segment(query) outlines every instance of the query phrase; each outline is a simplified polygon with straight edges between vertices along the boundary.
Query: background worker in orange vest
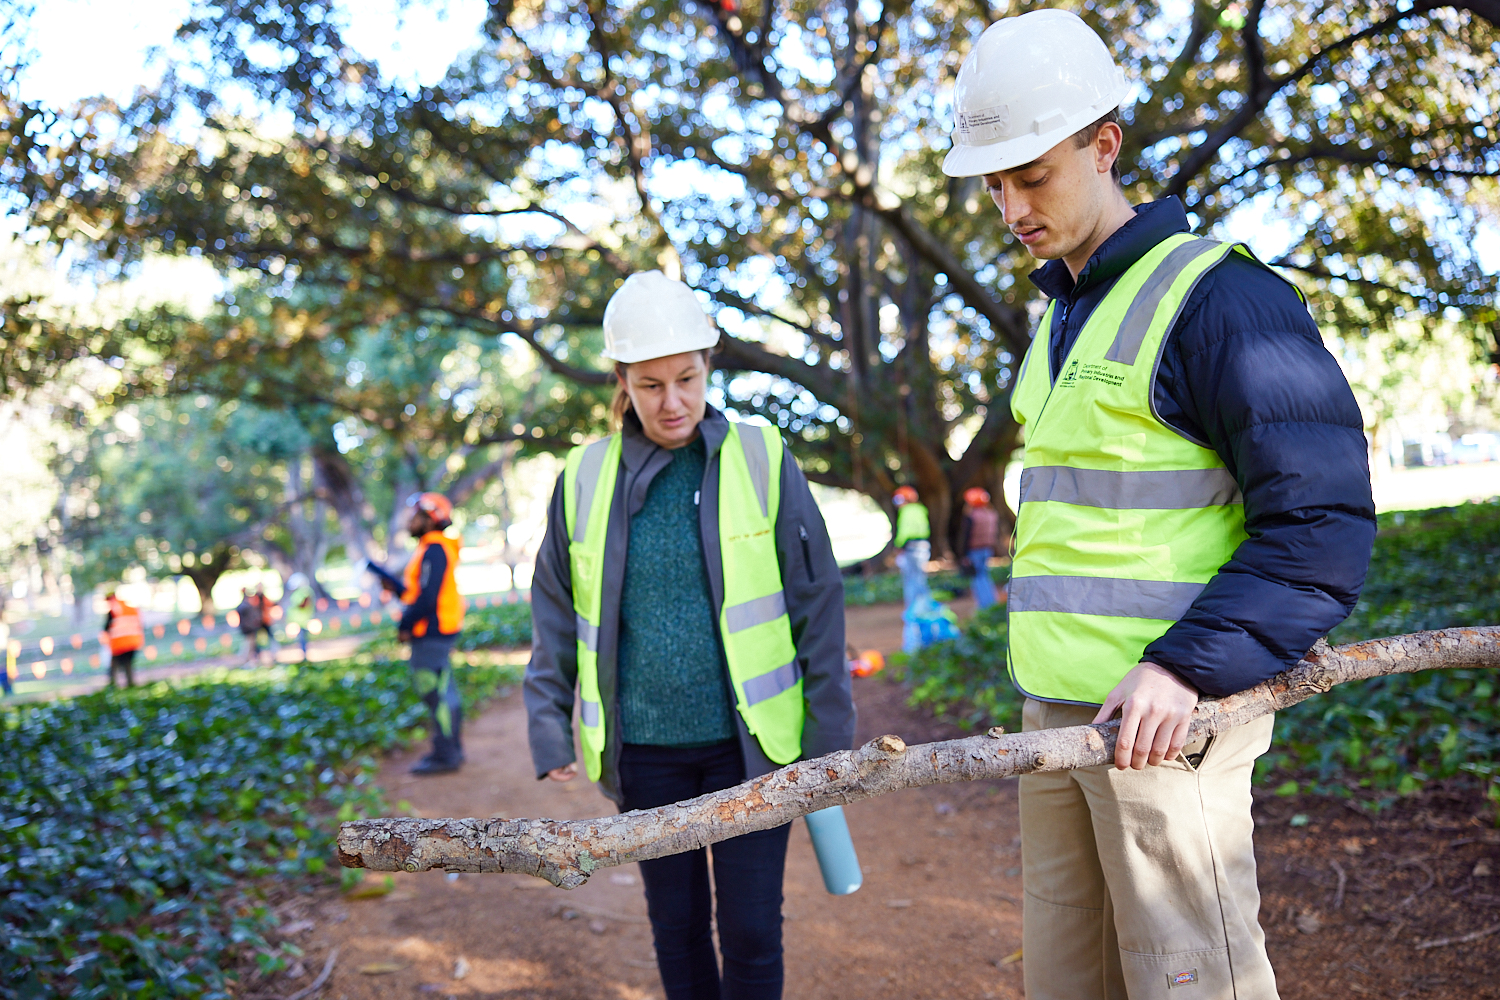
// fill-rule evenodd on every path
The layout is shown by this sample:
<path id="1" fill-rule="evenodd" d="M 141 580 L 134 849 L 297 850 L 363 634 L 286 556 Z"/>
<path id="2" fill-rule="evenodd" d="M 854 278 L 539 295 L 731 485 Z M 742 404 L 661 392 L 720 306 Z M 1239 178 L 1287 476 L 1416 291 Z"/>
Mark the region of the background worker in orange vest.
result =
<path id="1" fill-rule="evenodd" d="M 124 675 L 126 687 L 134 687 L 133 662 L 135 654 L 144 644 L 144 629 L 139 610 L 120 600 L 112 590 L 106 595 L 107 613 L 103 628 L 108 640 L 110 650 L 109 683 L 114 687 L 117 670 Z"/>
<path id="2" fill-rule="evenodd" d="M 429 492 L 411 496 L 407 506 L 414 508 L 407 528 L 419 544 L 400 579 L 373 564 L 368 564 L 386 586 L 386 593 L 400 592 L 400 600 L 407 605 L 398 625 L 398 638 L 410 644 L 415 687 L 428 708 L 434 749 L 410 769 L 413 775 L 434 775 L 457 771 L 464 761 L 461 739 L 462 708 L 451 666 L 451 653 L 462 624 L 465 605 L 458 592 L 455 575 L 461 542 L 442 533 L 452 522 L 453 504 L 443 495 Z"/>
<path id="3" fill-rule="evenodd" d="M 982 488 L 974 487 L 966 490 L 964 496 L 966 508 L 961 525 L 959 550 L 973 574 L 972 591 L 977 609 L 984 609 L 998 602 L 988 563 L 997 546 L 999 537 L 999 514 L 990 502 L 990 494 Z"/>

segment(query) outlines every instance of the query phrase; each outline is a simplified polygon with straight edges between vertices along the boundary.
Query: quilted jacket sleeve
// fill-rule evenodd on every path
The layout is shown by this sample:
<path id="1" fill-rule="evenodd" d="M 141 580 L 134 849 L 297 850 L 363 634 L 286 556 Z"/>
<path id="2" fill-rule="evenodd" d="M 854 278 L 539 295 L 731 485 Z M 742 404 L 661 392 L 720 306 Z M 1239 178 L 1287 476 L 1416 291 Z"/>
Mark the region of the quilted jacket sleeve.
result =
<path id="1" fill-rule="evenodd" d="M 1145 650 L 1142 658 L 1163 665 L 1206 695 L 1221 696 L 1249 688 L 1289 666 L 1352 611 L 1365 579 L 1376 530 L 1362 417 L 1347 382 L 1294 289 L 1271 271 L 1233 254 L 1201 283 L 1176 326 L 1162 358 L 1155 398 L 1159 415 L 1169 424 L 1219 453 L 1243 492 L 1248 538 L 1214 577 L 1185 616 Z"/>

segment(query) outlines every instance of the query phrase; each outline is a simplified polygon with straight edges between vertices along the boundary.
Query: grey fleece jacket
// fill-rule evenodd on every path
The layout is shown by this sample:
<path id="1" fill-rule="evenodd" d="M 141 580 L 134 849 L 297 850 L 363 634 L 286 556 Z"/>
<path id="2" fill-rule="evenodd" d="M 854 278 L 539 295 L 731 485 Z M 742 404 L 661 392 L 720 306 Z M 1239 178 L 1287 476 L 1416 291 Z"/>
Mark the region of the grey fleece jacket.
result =
<path id="1" fill-rule="evenodd" d="M 842 581 L 823 518 L 789 449 L 782 451 L 780 505 L 774 528 L 786 604 L 803 677 L 806 712 L 802 741 L 805 758 L 852 747 L 856 719 L 846 661 Z M 532 756 L 538 778 L 575 760 L 573 718 L 576 677 L 576 631 L 565 515 L 563 477 L 559 476 L 549 509 L 547 532 L 537 557 L 532 587 L 533 651 L 523 686 Z M 617 686 L 617 660 L 621 587 L 631 517 L 642 509 L 652 478 L 671 462 L 671 454 L 646 438 L 633 414 L 628 414 L 623 428 L 622 459 L 611 504 L 604 559 L 604 587 L 598 650 L 599 687 L 606 723 L 607 742 L 602 760 L 601 789 L 618 804 L 622 800 L 617 773 L 621 747 Z M 724 594 L 718 523 L 719 450 L 730 428 L 723 414 L 710 406 L 699 426 L 708 454 L 698 507 L 704 560 L 717 622 Z M 776 769 L 735 712 L 736 727 L 749 779 Z"/>

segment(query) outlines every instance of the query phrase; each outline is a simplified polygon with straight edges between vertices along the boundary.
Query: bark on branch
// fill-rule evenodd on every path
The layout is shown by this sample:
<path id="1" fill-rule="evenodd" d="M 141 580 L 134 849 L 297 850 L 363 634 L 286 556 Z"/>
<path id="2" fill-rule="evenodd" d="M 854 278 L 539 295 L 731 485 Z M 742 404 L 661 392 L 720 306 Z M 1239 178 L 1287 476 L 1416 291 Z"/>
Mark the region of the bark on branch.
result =
<path id="1" fill-rule="evenodd" d="M 779 826 L 807 813 L 913 787 L 1096 766 L 1113 761 L 1117 723 L 1016 734 L 991 734 L 909 747 L 897 736 L 884 736 L 861 747 L 795 763 L 730 789 L 654 809 L 583 820 L 475 818 L 457 819 L 390 818 L 343 823 L 338 840 L 339 860 L 344 866 L 386 871 L 506 872 L 533 875 L 565 889 L 582 885 L 596 869 L 681 853 L 750 832 Z M 1500 667 L 1500 626 L 1480 626 L 1410 634 L 1332 648 L 1322 641 L 1297 665 L 1255 688 L 1222 699 L 1202 701 L 1195 711 L 1189 741 L 1195 741 L 1293 705 L 1340 684 L 1379 676 L 1440 668 Z"/>

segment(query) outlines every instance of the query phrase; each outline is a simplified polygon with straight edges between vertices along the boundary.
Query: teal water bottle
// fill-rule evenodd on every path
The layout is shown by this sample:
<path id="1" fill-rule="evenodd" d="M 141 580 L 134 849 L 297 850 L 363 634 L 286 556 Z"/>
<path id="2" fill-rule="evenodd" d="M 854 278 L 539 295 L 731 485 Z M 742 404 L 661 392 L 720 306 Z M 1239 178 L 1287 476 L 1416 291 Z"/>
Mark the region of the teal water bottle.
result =
<path id="1" fill-rule="evenodd" d="M 842 806 L 836 806 L 804 816 L 827 891 L 835 895 L 846 895 L 856 891 L 862 886 L 862 874 Z"/>

